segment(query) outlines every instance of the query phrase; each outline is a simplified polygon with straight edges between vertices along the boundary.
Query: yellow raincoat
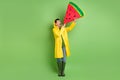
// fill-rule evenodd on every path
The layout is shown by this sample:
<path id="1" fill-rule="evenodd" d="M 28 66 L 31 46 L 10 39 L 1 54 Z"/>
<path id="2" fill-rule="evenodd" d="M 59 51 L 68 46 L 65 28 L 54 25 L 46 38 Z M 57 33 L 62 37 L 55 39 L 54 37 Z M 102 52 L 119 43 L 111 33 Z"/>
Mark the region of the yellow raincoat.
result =
<path id="1" fill-rule="evenodd" d="M 57 28 L 59 27 L 55 25 L 55 24 L 54 22 L 53 34 L 54 32 L 55 44 L 55 58 L 62 58 L 63 57 L 62 44 L 62 38 L 63 38 L 65 45 L 66 52 L 66 56 L 69 56 L 70 54 L 70 50 L 69 45 L 68 36 L 67 32 L 71 31 L 75 25 L 75 22 L 71 22 L 73 23 L 68 27 L 64 28 L 66 27 L 62 27 L 61 29 Z"/>

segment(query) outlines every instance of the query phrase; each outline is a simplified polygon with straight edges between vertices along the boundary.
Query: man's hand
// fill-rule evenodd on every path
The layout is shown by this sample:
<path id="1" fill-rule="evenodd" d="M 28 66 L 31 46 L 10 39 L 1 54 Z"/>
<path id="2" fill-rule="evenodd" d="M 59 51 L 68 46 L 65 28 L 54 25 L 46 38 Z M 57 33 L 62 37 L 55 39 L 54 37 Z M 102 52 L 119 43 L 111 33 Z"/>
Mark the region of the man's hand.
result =
<path id="1" fill-rule="evenodd" d="M 76 19 L 74 19 L 73 22 L 76 22 Z"/>
<path id="2" fill-rule="evenodd" d="M 62 26 L 65 27 L 67 25 L 65 24 Z"/>

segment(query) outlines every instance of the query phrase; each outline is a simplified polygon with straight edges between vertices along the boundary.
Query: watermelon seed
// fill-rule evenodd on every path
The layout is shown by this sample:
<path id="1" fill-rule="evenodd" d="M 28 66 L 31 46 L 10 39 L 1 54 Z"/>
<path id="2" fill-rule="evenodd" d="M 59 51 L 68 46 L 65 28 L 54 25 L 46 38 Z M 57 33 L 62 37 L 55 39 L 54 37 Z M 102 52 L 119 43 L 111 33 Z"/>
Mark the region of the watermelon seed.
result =
<path id="1" fill-rule="evenodd" d="M 76 17 L 76 15 L 73 16 Z"/>

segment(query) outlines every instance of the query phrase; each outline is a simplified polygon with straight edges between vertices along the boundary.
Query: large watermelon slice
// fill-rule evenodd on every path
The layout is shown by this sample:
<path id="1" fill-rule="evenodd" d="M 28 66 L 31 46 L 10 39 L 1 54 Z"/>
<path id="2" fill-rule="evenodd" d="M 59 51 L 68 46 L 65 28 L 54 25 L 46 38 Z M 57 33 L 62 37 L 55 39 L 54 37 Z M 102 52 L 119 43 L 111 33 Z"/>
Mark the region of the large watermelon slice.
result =
<path id="1" fill-rule="evenodd" d="M 74 3 L 73 2 L 69 2 L 67 9 L 66 14 L 64 18 L 64 22 L 65 24 L 70 22 L 74 20 L 75 19 L 77 19 L 83 17 L 84 15 L 83 11 Z"/>

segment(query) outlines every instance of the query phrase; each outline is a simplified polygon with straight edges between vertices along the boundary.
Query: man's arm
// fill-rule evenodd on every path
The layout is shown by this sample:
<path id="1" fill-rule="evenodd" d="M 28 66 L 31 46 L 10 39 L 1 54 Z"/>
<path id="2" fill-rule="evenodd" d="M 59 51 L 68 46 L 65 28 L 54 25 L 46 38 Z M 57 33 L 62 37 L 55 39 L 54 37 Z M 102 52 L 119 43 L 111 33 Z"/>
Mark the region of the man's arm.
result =
<path id="1" fill-rule="evenodd" d="M 74 20 L 70 26 L 66 28 L 67 32 L 71 31 L 74 27 L 76 23 L 75 22 Z"/>
<path id="2" fill-rule="evenodd" d="M 61 36 L 61 35 L 64 30 L 64 28 L 59 29 L 61 30 L 56 30 L 54 27 L 53 31 L 54 35 L 58 37 Z"/>

